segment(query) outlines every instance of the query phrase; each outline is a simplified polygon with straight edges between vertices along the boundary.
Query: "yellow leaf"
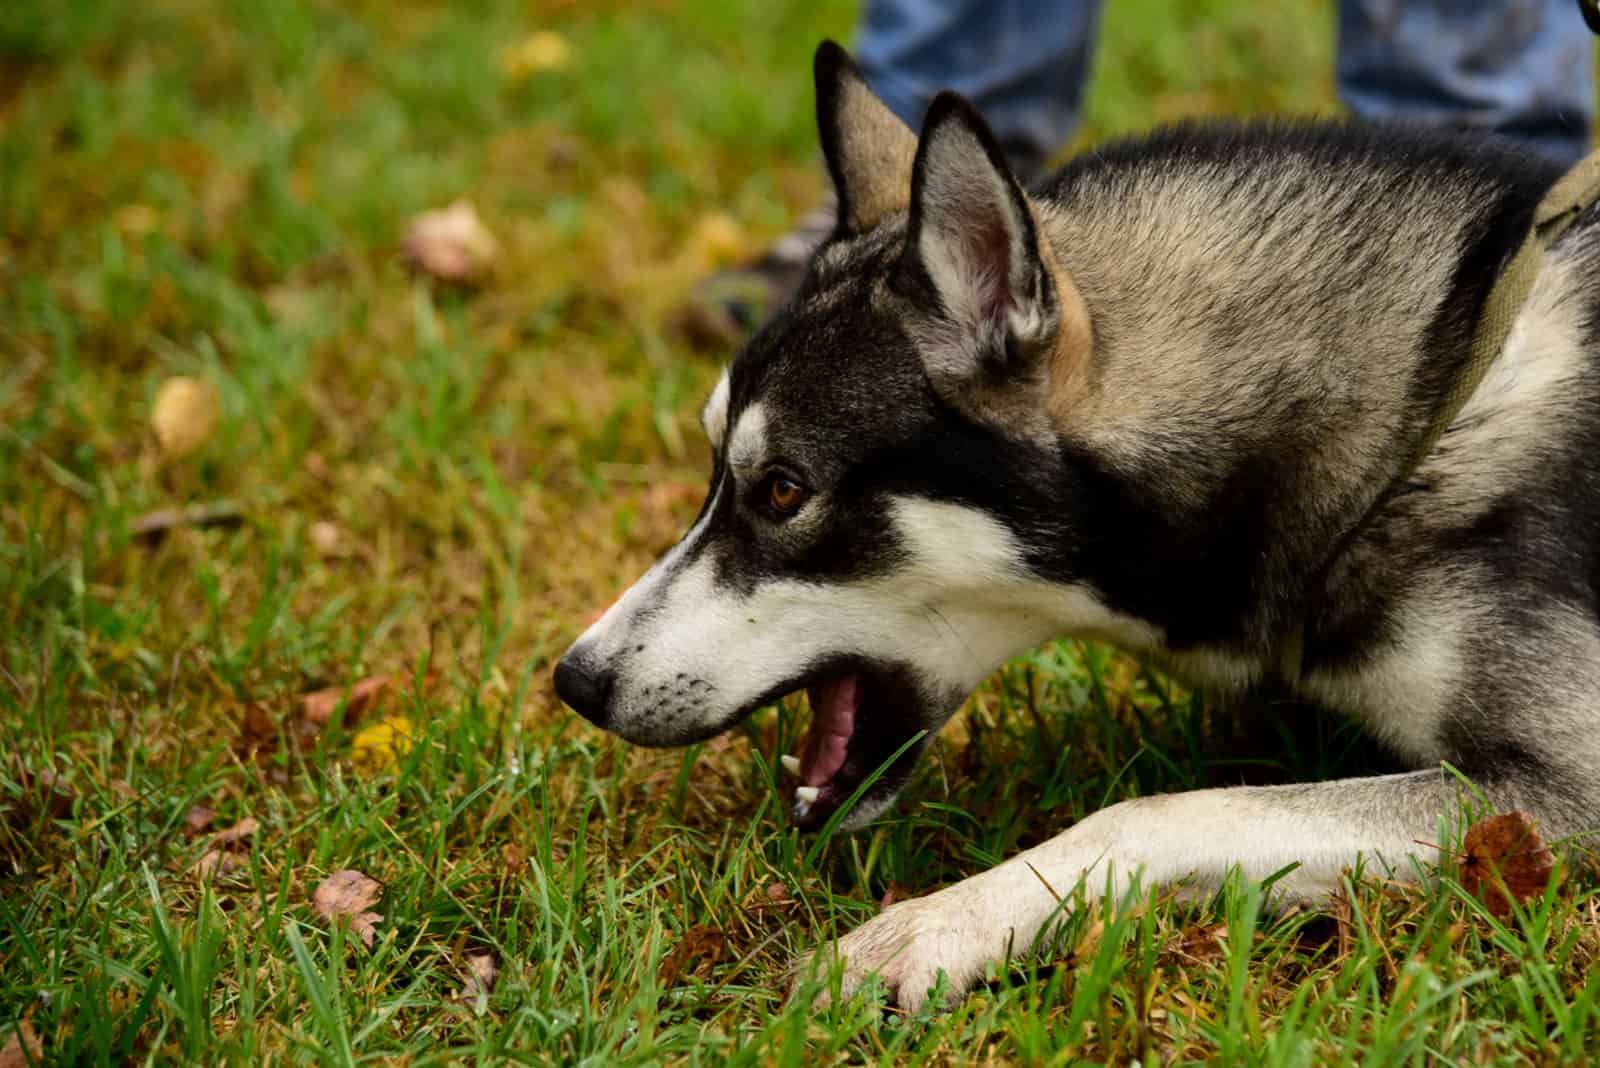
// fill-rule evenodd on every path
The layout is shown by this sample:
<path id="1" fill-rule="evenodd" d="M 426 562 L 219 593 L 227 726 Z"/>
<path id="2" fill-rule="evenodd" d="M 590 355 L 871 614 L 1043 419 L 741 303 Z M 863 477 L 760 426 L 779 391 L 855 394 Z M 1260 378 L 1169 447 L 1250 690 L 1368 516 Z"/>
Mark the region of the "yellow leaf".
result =
<path id="1" fill-rule="evenodd" d="M 563 69 L 570 65 L 573 57 L 573 48 L 565 37 L 553 31 L 538 31 L 530 34 L 504 51 L 501 56 L 501 66 L 506 76 L 514 80 L 523 80 L 536 73 Z"/>
<path id="2" fill-rule="evenodd" d="M 196 450 L 209 438 L 219 419 L 219 404 L 215 387 L 207 382 L 182 376 L 167 379 L 157 392 L 151 415 L 151 424 L 163 452 L 174 458 L 184 456 Z"/>
<path id="3" fill-rule="evenodd" d="M 412 746 L 413 728 L 408 718 L 396 716 L 373 723 L 358 731 L 352 741 L 352 758 L 355 763 L 375 771 L 393 767 L 399 758 L 409 752 Z"/>

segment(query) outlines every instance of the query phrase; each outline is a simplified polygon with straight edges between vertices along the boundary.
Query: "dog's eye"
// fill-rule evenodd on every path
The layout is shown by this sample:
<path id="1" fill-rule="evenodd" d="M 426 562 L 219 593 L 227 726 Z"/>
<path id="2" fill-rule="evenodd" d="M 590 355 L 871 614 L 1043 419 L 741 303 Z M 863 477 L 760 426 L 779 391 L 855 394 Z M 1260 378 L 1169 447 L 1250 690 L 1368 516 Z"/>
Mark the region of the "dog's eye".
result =
<path id="1" fill-rule="evenodd" d="M 780 472 L 775 472 L 766 478 L 766 500 L 772 511 L 781 517 L 786 518 L 796 513 L 805 502 L 808 496 L 808 491 L 792 478 Z"/>

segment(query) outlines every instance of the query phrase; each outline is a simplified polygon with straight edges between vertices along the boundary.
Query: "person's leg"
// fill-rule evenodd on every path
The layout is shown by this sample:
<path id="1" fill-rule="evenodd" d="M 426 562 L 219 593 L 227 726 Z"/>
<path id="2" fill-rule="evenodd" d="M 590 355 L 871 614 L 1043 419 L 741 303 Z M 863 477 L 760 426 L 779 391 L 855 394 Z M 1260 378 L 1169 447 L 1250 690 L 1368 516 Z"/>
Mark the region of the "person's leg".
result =
<path id="1" fill-rule="evenodd" d="M 1340 0 L 1337 74 L 1341 97 L 1354 113 L 1372 119 L 1406 119 L 1495 131 L 1560 162 L 1573 163 L 1589 149 L 1594 107 L 1594 40 L 1573 0 Z"/>
<path id="2" fill-rule="evenodd" d="M 1039 173 L 1049 156 L 1065 143 L 1078 121 L 1101 0 L 867 0 L 854 50 L 873 90 L 914 130 L 920 125 L 924 111 L 938 91 L 951 88 L 966 96 L 984 113 L 1020 179 L 1027 181 Z M 831 201 L 803 218 L 755 262 L 705 279 L 685 312 L 685 324 L 693 333 L 724 343 L 733 343 L 794 294 L 811 254 L 834 228 Z"/>
<path id="3" fill-rule="evenodd" d="M 856 44 L 856 56 L 873 90 L 915 130 L 931 98 L 945 88 L 962 93 L 982 112 L 1007 153 L 1013 169 L 1025 180 L 1039 173 L 1048 157 L 1068 140 L 1079 118 L 1102 0 L 872 0 L 867 5 Z"/>

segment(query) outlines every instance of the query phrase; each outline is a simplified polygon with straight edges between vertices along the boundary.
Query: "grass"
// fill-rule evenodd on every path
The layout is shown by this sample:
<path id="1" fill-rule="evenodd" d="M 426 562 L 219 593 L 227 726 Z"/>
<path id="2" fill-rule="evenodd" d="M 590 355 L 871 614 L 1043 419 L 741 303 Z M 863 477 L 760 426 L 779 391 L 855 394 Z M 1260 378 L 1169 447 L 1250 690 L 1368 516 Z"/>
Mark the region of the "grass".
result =
<path id="1" fill-rule="evenodd" d="M 1042 963 L 1008 967 L 950 1015 L 903 1017 L 861 1000 L 814 1014 L 782 999 L 788 961 L 874 913 L 885 893 L 919 893 L 963 877 L 1119 798 L 1214 783 L 1349 774 L 1382 761 L 1347 725 L 1310 718 L 1263 747 L 1243 711 L 1216 709 L 1104 649 L 1063 642 L 1019 658 L 972 700 L 891 816 L 858 835 L 802 839 L 783 826 L 772 765 L 797 732 L 795 709 L 768 710 L 728 737 L 680 753 L 636 752 L 564 715 L 548 688 L 551 656 L 691 518 L 708 462 L 693 416 L 725 353 L 697 352 L 668 328 L 676 302 L 700 273 L 767 240 L 818 194 L 807 65 L 817 37 L 849 35 L 854 5 L 746 0 L 513 4 L 12 0 L 0 15 L 0 1035 L 21 1024 L 53 1063 L 1039 1063 L 1215 1060 L 1255 1064 L 1583 1063 L 1600 1043 L 1600 894 L 1582 869 L 1505 921 L 1491 916 L 1445 872 L 1435 890 L 1412 891 L 1356 875 L 1332 911 L 1269 917 L 1248 885 L 1194 907 L 1152 893 L 1115 912 L 1086 904 Z M 1110 4 L 1082 143 L 1187 113 L 1330 110 L 1331 5 L 1300 0 L 1286 6 Z M 409 218 L 462 196 L 474 201 L 504 250 L 493 279 L 470 294 L 432 288 L 403 271 L 396 251 Z M 221 401 L 217 430 L 188 458 L 163 455 L 148 422 L 158 387 L 177 374 L 210 382 Z M 374 945 L 313 910 L 313 890 L 344 868 L 383 883 Z M 299 695 L 381 673 L 397 681 L 364 721 L 304 730 Z M 227 501 L 243 521 L 139 537 L 133 521 L 157 508 Z M 571 45 L 568 66 L 513 79 L 497 60 L 507 46 L 543 29 Z M 212 880 L 194 875 L 214 830 L 258 820 Z M 489 953 L 500 970 L 492 991 L 464 991 L 471 956 Z M 411 745 L 362 732 L 386 721 Z"/>

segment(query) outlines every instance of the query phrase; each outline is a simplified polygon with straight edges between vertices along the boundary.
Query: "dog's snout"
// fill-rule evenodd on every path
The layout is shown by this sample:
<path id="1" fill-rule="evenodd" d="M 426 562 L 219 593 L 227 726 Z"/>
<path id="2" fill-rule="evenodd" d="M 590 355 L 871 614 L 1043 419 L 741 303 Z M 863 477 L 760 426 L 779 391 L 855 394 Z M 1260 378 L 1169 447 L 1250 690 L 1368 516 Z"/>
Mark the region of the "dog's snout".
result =
<path id="1" fill-rule="evenodd" d="M 557 694 L 564 702 L 593 724 L 604 729 L 608 726 L 608 708 L 615 678 L 613 672 L 594 661 L 570 651 L 557 663 L 554 674 L 554 683 Z"/>

